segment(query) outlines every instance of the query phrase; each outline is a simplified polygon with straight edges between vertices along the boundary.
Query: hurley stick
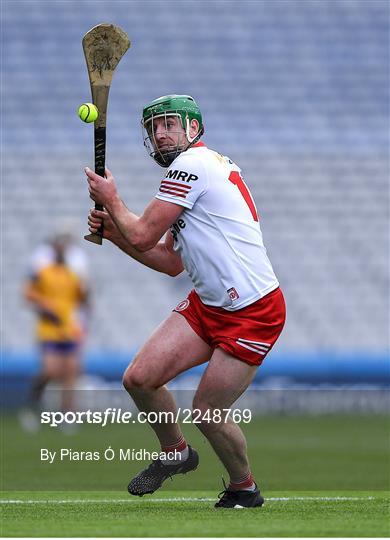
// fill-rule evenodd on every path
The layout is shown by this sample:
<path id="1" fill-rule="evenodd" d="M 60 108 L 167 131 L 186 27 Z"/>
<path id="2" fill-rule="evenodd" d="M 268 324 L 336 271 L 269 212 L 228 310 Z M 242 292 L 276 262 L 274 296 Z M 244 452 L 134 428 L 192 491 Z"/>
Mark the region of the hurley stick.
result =
<path id="1" fill-rule="evenodd" d="M 130 46 L 130 42 L 126 33 L 120 28 L 112 24 L 104 23 L 92 28 L 83 38 L 82 43 L 89 76 L 93 102 L 98 109 L 99 115 L 94 125 L 94 141 L 95 171 L 99 176 L 104 176 L 105 172 L 106 137 L 106 128 L 108 97 L 114 71 L 122 57 Z M 85 235 L 85 240 L 102 245 L 103 226 L 97 232 Z M 95 202 L 95 208 L 103 211 L 103 206 Z"/>

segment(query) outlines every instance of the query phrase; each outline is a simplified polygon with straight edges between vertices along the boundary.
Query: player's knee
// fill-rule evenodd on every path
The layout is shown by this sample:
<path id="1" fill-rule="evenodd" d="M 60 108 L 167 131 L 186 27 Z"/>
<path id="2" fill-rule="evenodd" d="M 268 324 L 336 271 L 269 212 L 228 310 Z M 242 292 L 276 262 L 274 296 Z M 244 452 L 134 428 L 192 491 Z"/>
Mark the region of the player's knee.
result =
<path id="1" fill-rule="evenodd" d="M 46 367 L 42 373 L 42 378 L 49 380 L 47 381 L 54 380 L 61 380 L 62 378 L 62 370 L 57 368 L 50 367 Z"/>
<path id="2" fill-rule="evenodd" d="M 129 390 L 129 392 L 134 389 L 142 387 L 143 382 L 143 378 L 135 370 L 130 367 L 125 372 L 122 379 L 123 385 L 128 392 Z"/>
<path id="3" fill-rule="evenodd" d="M 123 385 L 130 394 L 132 391 L 146 389 L 154 389 L 153 383 L 144 370 L 139 368 L 135 366 L 130 366 L 125 372 L 123 376 Z"/>

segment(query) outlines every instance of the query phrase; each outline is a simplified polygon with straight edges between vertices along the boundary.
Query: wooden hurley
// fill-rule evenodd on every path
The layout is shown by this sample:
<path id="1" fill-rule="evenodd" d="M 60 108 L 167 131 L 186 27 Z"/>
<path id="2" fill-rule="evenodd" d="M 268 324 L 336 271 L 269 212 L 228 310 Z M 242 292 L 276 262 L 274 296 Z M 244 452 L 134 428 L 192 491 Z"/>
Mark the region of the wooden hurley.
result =
<path id="1" fill-rule="evenodd" d="M 94 27 L 84 35 L 82 43 L 90 81 L 92 101 L 98 109 L 99 113 L 98 117 L 94 124 L 94 140 L 95 172 L 99 175 L 105 177 L 106 131 L 107 109 L 110 86 L 115 68 L 130 46 L 130 42 L 126 33 L 119 27 L 112 24 L 103 23 Z M 103 226 L 98 231 L 84 236 L 85 240 L 101 245 L 103 234 Z M 95 202 L 95 208 L 103 211 L 103 206 Z"/>

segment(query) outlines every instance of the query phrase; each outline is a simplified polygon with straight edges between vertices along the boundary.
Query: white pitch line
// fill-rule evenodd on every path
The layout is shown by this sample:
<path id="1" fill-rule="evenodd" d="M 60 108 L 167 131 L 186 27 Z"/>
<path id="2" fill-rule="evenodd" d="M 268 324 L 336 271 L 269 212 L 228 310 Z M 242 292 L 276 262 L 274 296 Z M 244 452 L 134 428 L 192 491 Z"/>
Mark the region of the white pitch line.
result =
<path id="1" fill-rule="evenodd" d="M 147 503 L 152 502 L 156 503 L 169 502 L 212 502 L 216 500 L 216 498 L 176 498 L 132 499 L 76 499 L 54 500 L 44 499 L 46 500 L 11 500 L 1 499 L 0 504 L 80 504 L 117 503 Z M 357 501 L 374 500 L 375 498 L 371 496 L 363 497 L 309 497 L 274 497 L 266 498 L 265 502 L 306 501 Z"/>
<path id="2" fill-rule="evenodd" d="M 269 501 L 289 501 L 293 500 L 293 501 L 297 500 L 302 501 L 309 500 L 314 501 L 318 500 L 319 501 L 350 501 L 367 500 L 371 500 L 376 499 L 372 496 L 362 497 L 344 497 L 340 496 L 332 497 L 313 497 L 307 496 L 309 497 L 285 497 L 265 498 L 266 502 Z"/>

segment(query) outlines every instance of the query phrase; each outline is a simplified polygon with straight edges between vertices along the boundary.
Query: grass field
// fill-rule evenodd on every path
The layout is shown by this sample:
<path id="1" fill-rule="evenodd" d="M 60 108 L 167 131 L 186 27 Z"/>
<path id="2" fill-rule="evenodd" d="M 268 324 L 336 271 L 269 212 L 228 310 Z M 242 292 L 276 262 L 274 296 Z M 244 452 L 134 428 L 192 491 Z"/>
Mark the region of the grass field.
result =
<path id="1" fill-rule="evenodd" d="M 104 429 L 86 425 L 72 437 L 49 427 L 34 435 L 25 434 L 12 416 L 4 418 L 2 424 L 2 536 L 130 536 L 239 536 L 331 536 L 371 536 L 385 537 L 389 535 L 389 419 L 382 416 L 342 416 L 296 417 L 277 416 L 258 418 L 245 427 L 253 470 L 267 502 L 261 509 L 241 510 L 217 510 L 212 507 L 221 488 L 221 475 L 226 475 L 201 434 L 191 424 L 183 428 L 188 439 L 200 452 L 200 466 L 196 472 L 167 481 L 162 489 L 151 497 L 133 498 L 127 494 L 126 487 L 129 479 L 145 465 L 141 461 L 122 461 L 117 458 L 119 448 L 141 448 L 156 450 L 154 439 L 147 426 L 135 425 L 129 428 L 116 425 Z M 56 461 L 52 464 L 40 461 L 40 448 L 104 451 L 109 445 L 117 452 L 114 461 Z"/>
<path id="2" fill-rule="evenodd" d="M 3 499 L 15 501 L 1 504 L 3 512 L 2 536 L 37 536 L 135 537 L 179 537 L 200 536 L 235 537 L 288 536 L 305 537 L 386 536 L 390 534 L 388 515 L 389 498 L 379 492 L 349 492 L 345 493 L 315 492 L 268 492 L 267 501 L 261 509 L 229 510 L 218 510 L 213 508 L 215 492 L 165 492 L 148 498 L 136 499 L 126 497 L 126 493 L 111 492 L 107 494 L 99 492 L 33 492 L 3 493 Z"/>

